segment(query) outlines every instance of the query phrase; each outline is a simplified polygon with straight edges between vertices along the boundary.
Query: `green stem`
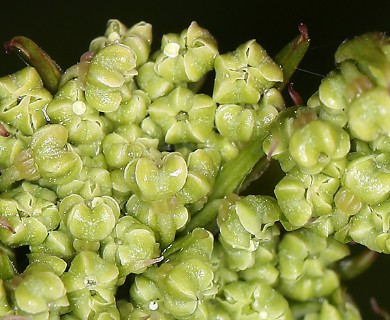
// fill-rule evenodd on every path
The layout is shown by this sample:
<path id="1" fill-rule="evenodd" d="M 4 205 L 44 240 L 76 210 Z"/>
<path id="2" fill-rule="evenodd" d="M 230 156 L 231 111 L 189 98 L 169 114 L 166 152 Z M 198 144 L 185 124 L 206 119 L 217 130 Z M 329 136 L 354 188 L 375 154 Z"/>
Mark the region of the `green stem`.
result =
<path id="1" fill-rule="evenodd" d="M 358 255 L 357 256 L 349 257 L 341 261 L 337 266 L 337 270 L 343 279 L 348 279 L 346 280 L 352 279 L 358 276 L 363 273 L 372 266 L 378 257 L 378 253 L 367 249 Z"/>

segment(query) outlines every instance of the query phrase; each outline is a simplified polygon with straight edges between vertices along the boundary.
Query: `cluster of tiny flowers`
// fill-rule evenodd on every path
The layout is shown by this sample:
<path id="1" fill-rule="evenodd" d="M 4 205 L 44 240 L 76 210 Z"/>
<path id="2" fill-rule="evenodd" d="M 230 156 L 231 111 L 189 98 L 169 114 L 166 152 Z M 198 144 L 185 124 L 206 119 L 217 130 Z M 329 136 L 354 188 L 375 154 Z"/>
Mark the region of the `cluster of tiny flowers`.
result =
<path id="1" fill-rule="evenodd" d="M 184 320 L 295 319 L 361 319 L 359 311 L 345 291 L 335 265 L 350 255 L 348 242 L 355 241 L 374 251 L 390 253 L 390 152 L 389 41 L 381 34 L 367 34 L 342 44 L 336 53 L 337 68 L 327 76 L 305 106 L 286 107 L 281 87 L 290 71 L 282 58 L 277 62 L 254 40 L 247 41 L 230 52 L 220 53 L 214 37 L 194 21 L 183 32 L 164 34 L 158 49 L 152 53 L 152 25 L 142 21 L 129 28 L 119 20 L 108 20 L 105 34 L 91 41 L 88 52 L 60 75 L 57 90 L 49 90 L 39 69 L 31 65 L 0 79 L 0 315 L 3 319 L 62 320 L 180 319 Z M 274 158 L 286 174 L 275 186 L 275 196 L 243 195 L 240 190 Z M 301 37 L 288 45 L 281 55 L 289 57 L 303 41 Z M 204 81 L 214 75 L 212 93 L 202 91 Z"/>

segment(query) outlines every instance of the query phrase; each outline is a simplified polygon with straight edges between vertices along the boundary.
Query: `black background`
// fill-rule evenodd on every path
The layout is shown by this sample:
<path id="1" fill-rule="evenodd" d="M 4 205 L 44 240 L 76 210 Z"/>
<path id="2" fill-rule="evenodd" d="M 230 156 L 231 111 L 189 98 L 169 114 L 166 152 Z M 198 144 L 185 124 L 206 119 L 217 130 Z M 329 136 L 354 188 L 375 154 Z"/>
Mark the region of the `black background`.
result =
<path id="1" fill-rule="evenodd" d="M 375 1 L 309 1 L 203 1 L 153 1 L 149 0 L 107 1 L 102 2 L 90 1 L 18 1 L 2 1 L 0 5 L 0 43 L 2 44 L 16 35 L 23 35 L 35 40 L 64 70 L 77 62 L 82 53 L 88 50 L 89 41 L 104 33 L 108 19 L 118 19 L 129 27 L 142 20 L 153 24 L 154 48 L 158 47 L 162 35 L 171 32 L 178 33 L 194 21 L 211 32 L 218 41 L 220 52 L 230 51 L 246 40 L 255 39 L 273 56 L 298 33 L 297 26 L 302 22 L 307 25 L 311 42 L 310 48 L 293 79 L 295 88 L 305 100 L 315 91 L 321 80 L 333 67 L 333 55 L 337 47 L 343 40 L 368 31 L 390 32 L 390 0 Z M 390 310 L 390 299 L 387 294 L 390 287 L 390 255 L 381 255 L 370 271 L 345 284 L 363 311 L 363 319 L 381 319 L 371 312 L 369 301 L 370 297 L 376 297 L 379 304 Z M 15 56 L 6 54 L 0 50 L 0 76 L 14 72 L 25 65 Z"/>

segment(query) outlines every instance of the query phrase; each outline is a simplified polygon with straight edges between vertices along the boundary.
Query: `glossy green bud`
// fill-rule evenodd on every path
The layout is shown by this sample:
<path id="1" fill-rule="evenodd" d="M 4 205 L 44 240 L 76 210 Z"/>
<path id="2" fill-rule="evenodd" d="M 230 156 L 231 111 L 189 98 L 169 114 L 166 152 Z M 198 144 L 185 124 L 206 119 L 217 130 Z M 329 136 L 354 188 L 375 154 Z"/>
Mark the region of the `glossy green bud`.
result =
<path id="1" fill-rule="evenodd" d="M 2 168 L 6 168 L 11 166 L 15 160 L 15 159 L 19 153 L 20 153 L 24 146 L 21 140 L 11 137 L 6 137 L 0 136 L 0 167 Z"/>
<path id="2" fill-rule="evenodd" d="M 137 60 L 137 66 L 141 65 L 146 62 L 149 56 L 152 39 L 152 25 L 143 21 L 135 24 L 129 28 L 120 21 L 116 19 L 109 19 L 107 23 L 105 34 L 92 40 L 90 44 L 89 50 L 95 52 L 99 51 L 108 46 L 114 43 L 120 43 L 125 45 L 134 50 Z"/>
<path id="3" fill-rule="evenodd" d="M 95 197 L 110 196 L 112 195 L 112 185 L 111 174 L 107 169 L 95 167 L 91 167 L 83 166 L 82 170 L 78 176 L 73 180 L 68 183 L 57 186 L 56 190 L 57 196 L 61 199 L 73 194 L 77 194 L 88 200 Z"/>
<path id="4" fill-rule="evenodd" d="M 165 142 L 172 144 L 194 142 L 204 142 L 210 135 L 214 127 L 214 117 L 216 105 L 212 98 L 205 94 L 194 94 L 190 89 L 182 87 L 178 87 L 167 95 L 152 102 L 148 109 L 148 112 L 153 121 L 160 126 L 165 137 Z"/>
<path id="5" fill-rule="evenodd" d="M 259 280 L 245 282 L 241 281 L 233 282 L 224 286 L 222 290 L 225 298 L 229 305 L 233 306 L 239 313 L 239 317 L 236 319 L 276 319 L 293 320 L 292 315 L 287 300 L 277 291 L 265 283 Z"/>
<path id="6" fill-rule="evenodd" d="M 342 184 L 363 201 L 370 204 L 377 204 L 387 199 L 390 191 L 390 175 L 388 171 L 390 158 L 387 154 L 371 155 L 363 155 L 355 154 L 346 167 L 345 174 L 342 180 Z"/>
<path id="7" fill-rule="evenodd" d="M 279 66 L 271 59 L 263 48 L 254 40 L 250 40 L 238 47 L 235 51 L 228 53 L 216 56 L 214 66 L 216 74 L 213 92 L 213 99 L 217 102 L 223 104 L 237 104 L 244 103 L 253 104 L 258 102 L 264 91 L 272 87 L 275 82 L 281 82 L 283 79 L 283 73 Z"/>
<path id="8" fill-rule="evenodd" d="M 119 206 L 114 199 L 108 196 L 97 197 L 93 198 L 89 201 L 87 201 L 81 196 L 73 193 L 62 200 L 59 206 L 60 213 L 63 217 L 66 226 L 74 237 L 78 239 L 92 241 L 98 241 L 102 240 L 110 234 L 113 229 L 120 214 Z"/>
<path id="9" fill-rule="evenodd" d="M 130 216 L 124 216 L 118 220 L 113 231 L 110 236 L 104 239 L 102 243 L 101 253 L 103 258 L 113 262 L 118 266 L 119 272 L 119 280 L 124 281 L 126 276 L 131 273 L 134 273 L 138 274 L 144 272 L 147 268 L 161 260 L 159 257 L 159 247 L 154 234 L 151 229 Z"/>
<path id="10" fill-rule="evenodd" d="M 66 261 L 70 261 L 74 257 L 75 253 L 75 248 L 74 250 L 73 243 L 74 239 L 72 235 L 66 230 L 61 230 L 60 229 L 49 232 L 47 236 L 41 244 L 35 245 L 30 246 L 31 252 L 36 253 L 42 253 L 56 256 Z"/>
<path id="11" fill-rule="evenodd" d="M 47 123 L 43 109 L 52 99 L 52 95 L 43 87 L 43 83 L 38 73 L 35 68 L 28 66 L 12 75 L 0 78 L 0 120 L 5 122 L 12 126 L 16 130 L 25 135 L 31 135 L 39 128 Z"/>
<path id="12" fill-rule="evenodd" d="M 0 237 L 3 243 L 10 246 L 35 245 L 41 244 L 46 238 L 48 231 L 45 225 L 34 216 L 29 216 L 18 210 L 18 205 L 16 201 L 12 199 L 0 199 L 0 217 L 11 227 L 8 229 L 0 228 Z"/>
<path id="13" fill-rule="evenodd" d="M 105 113 L 105 117 L 119 125 L 123 125 L 131 123 L 139 124 L 147 115 L 147 109 L 150 103 L 150 99 L 147 94 L 143 91 L 137 89 L 132 92 L 130 99 L 122 103 L 119 108 L 115 111 Z"/>
<path id="14" fill-rule="evenodd" d="M 21 281 L 17 286 L 14 292 L 15 306 L 16 310 L 20 310 L 24 314 L 35 317 L 42 316 L 42 318 L 58 317 L 70 305 L 66 294 L 66 290 L 64 285 L 60 278 L 55 273 L 48 271 L 36 271 L 23 277 Z"/>
<path id="15" fill-rule="evenodd" d="M 86 77 L 85 94 L 85 98 L 90 105 L 101 112 L 111 112 L 117 110 L 122 102 L 122 92 L 135 75 L 136 57 L 134 51 L 125 45 L 117 44 L 113 44 L 99 51 L 90 62 L 88 72 Z"/>
<path id="16" fill-rule="evenodd" d="M 114 291 L 117 281 L 119 272 L 115 264 L 103 259 L 96 253 L 88 251 L 82 251 L 75 256 L 71 263 L 69 270 L 63 274 L 61 278 L 68 293 L 76 292 L 80 290 L 87 289 L 90 295 L 97 294 L 106 302 L 114 302 Z"/>
<path id="17" fill-rule="evenodd" d="M 24 272 L 30 274 L 40 270 L 42 271 L 45 270 L 51 271 L 60 277 L 64 273 L 67 268 L 67 264 L 66 261 L 56 256 L 43 253 L 35 253 L 29 252 L 27 256 L 29 263 Z"/>
<path id="18" fill-rule="evenodd" d="M 332 293 L 339 287 L 340 283 L 336 272 L 329 268 L 329 265 L 349 255 L 349 250 L 347 246 L 331 238 L 325 238 L 310 230 L 306 229 L 302 229 L 285 234 L 279 245 L 279 259 L 280 281 L 278 285 L 278 290 L 285 296 L 289 298 L 301 301 L 305 301 L 317 297 L 326 296 Z"/>
<path id="19" fill-rule="evenodd" d="M 178 153 L 161 153 L 156 150 L 151 156 L 144 156 L 129 163 L 125 169 L 125 178 L 129 184 L 133 192 L 139 194 L 140 198 L 146 201 L 160 200 L 169 198 L 175 195 L 178 191 L 182 189 L 186 181 L 188 170 L 185 159 Z"/>
<path id="20" fill-rule="evenodd" d="M 175 197 L 153 201 L 148 203 L 144 201 L 136 195 L 132 195 L 127 202 L 125 207 L 127 214 L 133 216 L 143 223 L 150 227 L 155 232 L 156 236 L 162 247 L 166 247 L 174 240 L 176 233 L 184 227 L 189 220 L 189 213 L 187 208 L 183 205 L 179 203 Z"/>
<path id="21" fill-rule="evenodd" d="M 156 73 L 169 81 L 174 83 L 187 82 L 194 82 L 198 81 L 209 71 L 213 68 L 214 59 L 218 52 L 216 41 L 208 31 L 200 27 L 196 22 L 192 22 L 191 25 L 180 34 L 167 34 L 162 37 L 160 53 L 157 54 L 155 67 Z"/>
<path id="22" fill-rule="evenodd" d="M 177 194 L 177 198 L 182 204 L 194 203 L 206 198 L 213 190 L 214 182 L 216 177 L 219 172 L 221 159 L 219 152 L 213 149 L 204 148 L 206 149 L 198 149 L 188 154 L 187 165 L 188 171 L 186 180 L 181 190 Z"/>
<path id="23" fill-rule="evenodd" d="M 67 142 L 68 136 L 68 131 L 64 126 L 57 124 L 50 124 L 41 128 L 34 133 L 31 143 L 32 155 L 38 168 L 40 174 L 48 183 L 59 184 L 67 183 L 78 175 L 82 167 L 82 163 L 80 157 L 75 153 Z"/>
<path id="24" fill-rule="evenodd" d="M 98 115 L 98 111 L 87 103 L 84 96 L 83 90 L 79 83 L 78 79 L 71 79 L 64 84 L 57 92 L 53 99 L 47 106 L 45 110 L 47 115 L 50 120 L 50 123 L 57 124 L 65 124 L 72 119 L 80 117 L 84 117 L 92 115 Z"/>
<path id="25" fill-rule="evenodd" d="M 175 88 L 175 84 L 165 79 L 156 73 L 155 68 L 155 62 L 149 61 L 144 64 L 138 68 L 138 73 L 135 77 L 135 80 L 140 89 L 144 90 L 152 101 L 158 98 L 166 95 L 170 92 Z"/>
<path id="26" fill-rule="evenodd" d="M 5 315 L 3 316 L 8 315 L 6 314 L 12 315 L 13 312 L 7 298 L 7 294 L 4 285 L 4 281 L 1 277 L 0 280 L 0 314 Z"/>
<path id="27" fill-rule="evenodd" d="M 387 200 L 375 206 L 364 205 L 360 211 L 355 215 L 353 217 L 350 222 L 350 226 L 348 235 L 350 236 L 352 240 L 363 245 L 371 250 L 387 254 L 390 253 L 389 217 L 389 213 L 387 210 L 389 206 L 389 201 Z"/>
<path id="28" fill-rule="evenodd" d="M 341 128 L 322 120 L 313 120 L 296 131 L 292 134 L 289 144 L 289 150 L 292 157 L 302 171 L 313 174 L 319 173 L 334 160 L 338 160 L 344 158 L 350 150 L 350 138 L 347 132 Z"/>
<path id="29" fill-rule="evenodd" d="M 381 135 L 388 135 L 390 131 L 390 128 L 388 123 L 390 118 L 390 97 L 389 99 L 387 88 L 375 87 L 363 93 L 353 101 L 349 107 L 348 112 L 349 120 L 348 125 L 352 136 L 365 141 L 373 141 Z"/>
<path id="30" fill-rule="evenodd" d="M 60 223 L 61 220 L 56 203 L 57 201 L 57 196 L 53 191 L 25 181 L 17 187 L 11 190 L 2 193 L 1 198 L 8 199 L 12 199 L 16 201 L 17 210 L 21 216 L 28 217 L 34 217 L 44 225 L 48 231 L 56 229 Z"/>
<path id="31" fill-rule="evenodd" d="M 15 252 L 9 247 L 1 243 L 0 244 L 0 315 L 1 313 L 2 306 L 6 307 L 5 306 L 4 302 L 2 302 L 2 292 L 1 294 L 2 286 L 2 280 L 9 280 L 13 278 L 17 273 L 16 265 Z"/>

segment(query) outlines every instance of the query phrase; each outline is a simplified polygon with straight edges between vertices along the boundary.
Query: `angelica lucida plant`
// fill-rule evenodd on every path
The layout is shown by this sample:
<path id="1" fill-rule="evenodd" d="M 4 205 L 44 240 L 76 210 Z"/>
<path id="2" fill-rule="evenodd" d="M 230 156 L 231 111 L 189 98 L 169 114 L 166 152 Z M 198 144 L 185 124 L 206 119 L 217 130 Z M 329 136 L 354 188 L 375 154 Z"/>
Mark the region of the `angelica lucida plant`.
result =
<path id="1" fill-rule="evenodd" d="M 389 218 L 389 155 L 388 96 L 389 74 L 388 37 L 379 33 L 368 33 L 342 43 L 335 55 L 335 67 L 321 82 L 317 91 L 305 102 L 293 90 L 289 82 L 309 46 L 308 29 L 299 24 L 299 34 L 273 57 L 260 44 L 260 39 L 250 39 L 228 52 L 220 52 L 217 41 L 209 31 L 194 21 L 181 32 L 164 33 L 154 52 L 152 24 L 142 21 L 129 27 L 117 19 L 109 19 L 104 33 L 92 40 L 80 59 L 63 71 L 32 39 L 18 36 L 6 43 L 6 50 L 17 53 L 29 66 L 0 78 L 0 318 L 79 320 L 84 319 L 230 319 L 362 319 L 358 308 L 344 286 L 344 280 L 368 269 L 378 253 L 390 253 Z M 277 181 L 262 179 L 272 161 L 277 161 L 284 175 Z M 275 185 L 272 195 L 257 194 L 252 186 L 271 183 Z M 364 246 L 369 254 L 354 256 L 350 243 Z M 287 87 L 295 104 L 290 106 L 283 93 Z M 210 88 L 202 87 L 213 76 Z"/>

